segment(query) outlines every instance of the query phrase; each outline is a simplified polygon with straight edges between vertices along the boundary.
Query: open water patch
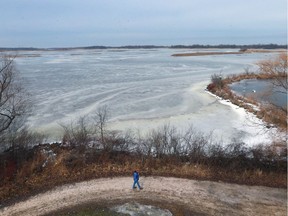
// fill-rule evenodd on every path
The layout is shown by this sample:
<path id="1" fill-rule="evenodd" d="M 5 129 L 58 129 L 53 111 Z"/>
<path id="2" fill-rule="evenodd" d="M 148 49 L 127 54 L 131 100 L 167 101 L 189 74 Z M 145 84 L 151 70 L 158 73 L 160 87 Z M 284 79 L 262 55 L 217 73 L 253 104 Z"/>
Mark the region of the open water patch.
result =
<path id="1" fill-rule="evenodd" d="M 236 82 L 230 85 L 231 89 L 238 94 L 244 97 L 253 98 L 260 102 L 261 103 L 271 103 L 279 107 L 282 107 L 287 109 L 287 92 L 282 88 L 278 86 L 273 85 L 273 80 L 266 80 L 250 79 L 247 79 L 243 80 L 239 81 L 241 82 Z"/>

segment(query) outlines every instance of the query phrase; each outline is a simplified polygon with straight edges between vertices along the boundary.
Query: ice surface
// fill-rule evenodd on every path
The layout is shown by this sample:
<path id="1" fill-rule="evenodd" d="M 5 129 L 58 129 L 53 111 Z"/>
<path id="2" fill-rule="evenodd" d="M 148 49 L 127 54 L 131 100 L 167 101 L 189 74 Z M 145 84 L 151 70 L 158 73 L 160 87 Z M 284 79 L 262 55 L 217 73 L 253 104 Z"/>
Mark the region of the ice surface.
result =
<path id="1" fill-rule="evenodd" d="M 225 75 L 243 72 L 246 67 L 255 69 L 255 62 L 267 58 L 274 54 L 261 53 L 237 55 L 202 56 L 192 57 L 172 57 L 171 54 L 182 52 L 189 52 L 193 50 L 162 49 L 109 50 L 39 51 L 34 53 L 41 55 L 36 57 L 16 58 L 17 66 L 25 81 L 25 85 L 32 95 L 35 105 L 32 116 L 28 120 L 28 125 L 33 129 L 50 135 L 51 139 L 59 139 L 61 135 L 61 128 L 58 123 L 69 123 L 77 118 L 95 113 L 100 106 L 108 106 L 110 114 L 109 127 L 114 130 L 139 129 L 143 134 L 149 130 L 169 123 L 183 130 L 192 124 L 200 131 L 207 133 L 213 132 L 217 137 L 227 143 L 234 139 L 252 144 L 271 141 L 261 125 L 250 123 L 256 120 L 241 109 L 225 104 L 215 97 L 205 92 L 206 85 L 209 83 L 211 75 L 216 73 Z"/>
<path id="2" fill-rule="evenodd" d="M 136 202 L 131 202 L 133 203 L 125 203 L 125 204 L 113 207 L 112 210 L 116 211 L 116 212 L 125 214 L 133 216 L 172 216 L 172 214 L 169 210 L 165 210 L 158 208 L 154 206 L 146 205 L 142 205 Z"/>

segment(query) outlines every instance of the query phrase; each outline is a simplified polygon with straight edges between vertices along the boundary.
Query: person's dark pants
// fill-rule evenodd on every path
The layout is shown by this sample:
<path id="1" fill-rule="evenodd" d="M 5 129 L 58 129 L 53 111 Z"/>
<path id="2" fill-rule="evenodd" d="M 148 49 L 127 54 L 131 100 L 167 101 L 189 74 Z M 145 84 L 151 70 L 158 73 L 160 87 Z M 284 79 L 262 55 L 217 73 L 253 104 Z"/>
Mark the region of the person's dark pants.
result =
<path id="1" fill-rule="evenodd" d="M 141 189 L 140 185 L 138 181 L 139 180 L 134 180 L 134 183 L 132 188 L 133 190 L 136 186 L 137 183 L 138 188 Z"/>

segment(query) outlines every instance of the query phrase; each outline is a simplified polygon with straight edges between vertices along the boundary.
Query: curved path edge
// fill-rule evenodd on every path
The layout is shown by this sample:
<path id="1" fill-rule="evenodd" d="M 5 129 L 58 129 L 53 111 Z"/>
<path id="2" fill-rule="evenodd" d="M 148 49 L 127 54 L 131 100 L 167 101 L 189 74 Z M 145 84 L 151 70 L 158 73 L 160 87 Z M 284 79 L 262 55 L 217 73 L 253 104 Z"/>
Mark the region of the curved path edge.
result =
<path id="1" fill-rule="evenodd" d="M 215 182 L 191 180 L 187 179 L 160 177 L 141 177 L 140 182 L 144 188 L 140 191 L 131 189 L 133 183 L 132 178 L 124 177 L 119 177 L 115 178 L 106 178 L 98 179 L 65 185 L 29 198 L 28 199 L 0 209 L 0 215 L 5 216 L 32 215 L 43 215 L 48 213 L 66 208 L 91 202 L 93 203 L 117 200 L 153 200 L 169 202 L 171 205 L 175 204 L 184 206 L 192 211 L 208 215 L 221 215 L 225 214 L 234 215 L 287 215 L 287 190 L 285 189 L 264 187 L 260 186 L 249 186 Z"/>

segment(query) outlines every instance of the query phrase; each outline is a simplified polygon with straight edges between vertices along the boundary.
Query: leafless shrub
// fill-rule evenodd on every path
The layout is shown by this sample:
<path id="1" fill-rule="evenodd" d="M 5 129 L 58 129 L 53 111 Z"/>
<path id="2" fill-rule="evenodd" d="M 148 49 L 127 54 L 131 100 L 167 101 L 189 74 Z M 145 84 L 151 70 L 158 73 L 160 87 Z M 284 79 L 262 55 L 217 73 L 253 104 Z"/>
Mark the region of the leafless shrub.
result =
<path id="1" fill-rule="evenodd" d="M 5 144 L 10 147 L 6 150 L 6 155 L 7 157 L 2 158 L 1 156 L 0 159 L 0 169 L 7 173 L 5 174 L 4 172 L 4 176 L 6 175 L 11 177 L 11 176 L 15 175 L 15 173 L 25 165 L 26 161 L 35 158 L 35 152 L 33 151 L 33 147 L 40 144 L 41 143 L 43 143 L 44 137 L 44 136 L 38 133 L 28 131 L 25 127 L 19 131 L 9 133 L 8 134 L 6 130 L 5 136 L 1 136 L 1 142 L 5 143 Z"/>
<path id="2" fill-rule="evenodd" d="M 217 143 L 219 142 L 215 143 L 214 143 L 208 146 L 208 151 L 207 155 L 211 160 L 212 158 L 212 163 L 214 163 L 214 160 L 220 160 L 218 159 L 222 160 L 222 158 L 225 158 L 226 154 L 225 149 L 223 145 L 223 143 Z"/>
<path id="3" fill-rule="evenodd" d="M 123 133 L 119 133 L 120 135 L 120 137 L 117 137 L 122 141 L 117 144 L 115 149 L 121 151 L 129 151 L 133 152 L 136 146 L 135 135 L 131 130 L 128 130 Z"/>
<path id="4" fill-rule="evenodd" d="M 106 134 L 104 138 L 105 144 L 103 147 L 104 150 L 109 152 L 114 151 L 121 151 L 121 152 L 125 151 L 129 152 L 131 148 L 132 149 L 135 144 L 134 138 L 131 131 L 127 131 L 124 133 L 119 132 L 115 131 L 108 131 L 110 132 L 106 132 Z"/>
<path id="5" fill-rule="evenodd" d="M 221 73 L 219 74 L 213 74 L 211 77 L 211 81 L 218 89 L 222 89 L 224 87 L 223 78 L 221 74 Z"/>
<path id="6" fill-rule="evenodd" d="M 155 130 L 153 130 L 147 135 L 148 139 L 144 143 L 144 147 L 145 151 L 149 154 L 153 153 L 153 156 L 160 158 L 164 156 L 165 155 L 176 155 L 176 156 L 180 155 L 181 151 L 181 137 L 179 133 L 177 131 L 175 127 L 170 126 L 170 124 L 165 124 L 164 126 Z"/>
<path id="7" fill-rule="evenodd" d="M 195 129 L 193 126 L 190 126 L 190 127 L 185 134 L 183 138 L 184 143 L 183 144 L 185 147 L 184 153 L 188 155 L 191 162 L 200 162 L 206 157 L 207 153 L 207 149 L 210 142 L 209 141 L 209 136 L 205 136 L 205 134 L 196 130 Z"/>
<path id="8" fill-rule="evenodd" d="M 148 156 L 148 157 L 152 156 L 152 151 L 153 153 L 152 147 L 153 149 L 153 144 L 148 137 L 150 137 L 151 133 L 150 131 L 145 137 L 141 136 L 140 131 L 138 131 L 138 134 L 136 138 L 136 152 L 140 155 L 144 156 Z"/>
<path id="9" fill-rule="evenodd" d="M 75 122 L 71 122 L 70 125 L 67 125 L 61 124 L 61 126 L 64 130 L 64 134 L 63 137 L 62 142 L 64 145 L 68 145 L 72 147 L 80 147 L 87 146 L 91 139 L 90 134 L 91 136 L 91 127 L 88 122 L 86 117 L 80 117 L 76 123 Z"/>
<path id="10" fill-rule="evenodd" d="M 226 152 L 225 156 L 228 158 L 245 157 L 246 157 L 247 151 L 249 150 L 245 147 L 245 143 L 241 142 L 237 142 L 237 140 L 234 140 L 232 143 L 228 144 L 225 148 L 225 154 Z"/>

